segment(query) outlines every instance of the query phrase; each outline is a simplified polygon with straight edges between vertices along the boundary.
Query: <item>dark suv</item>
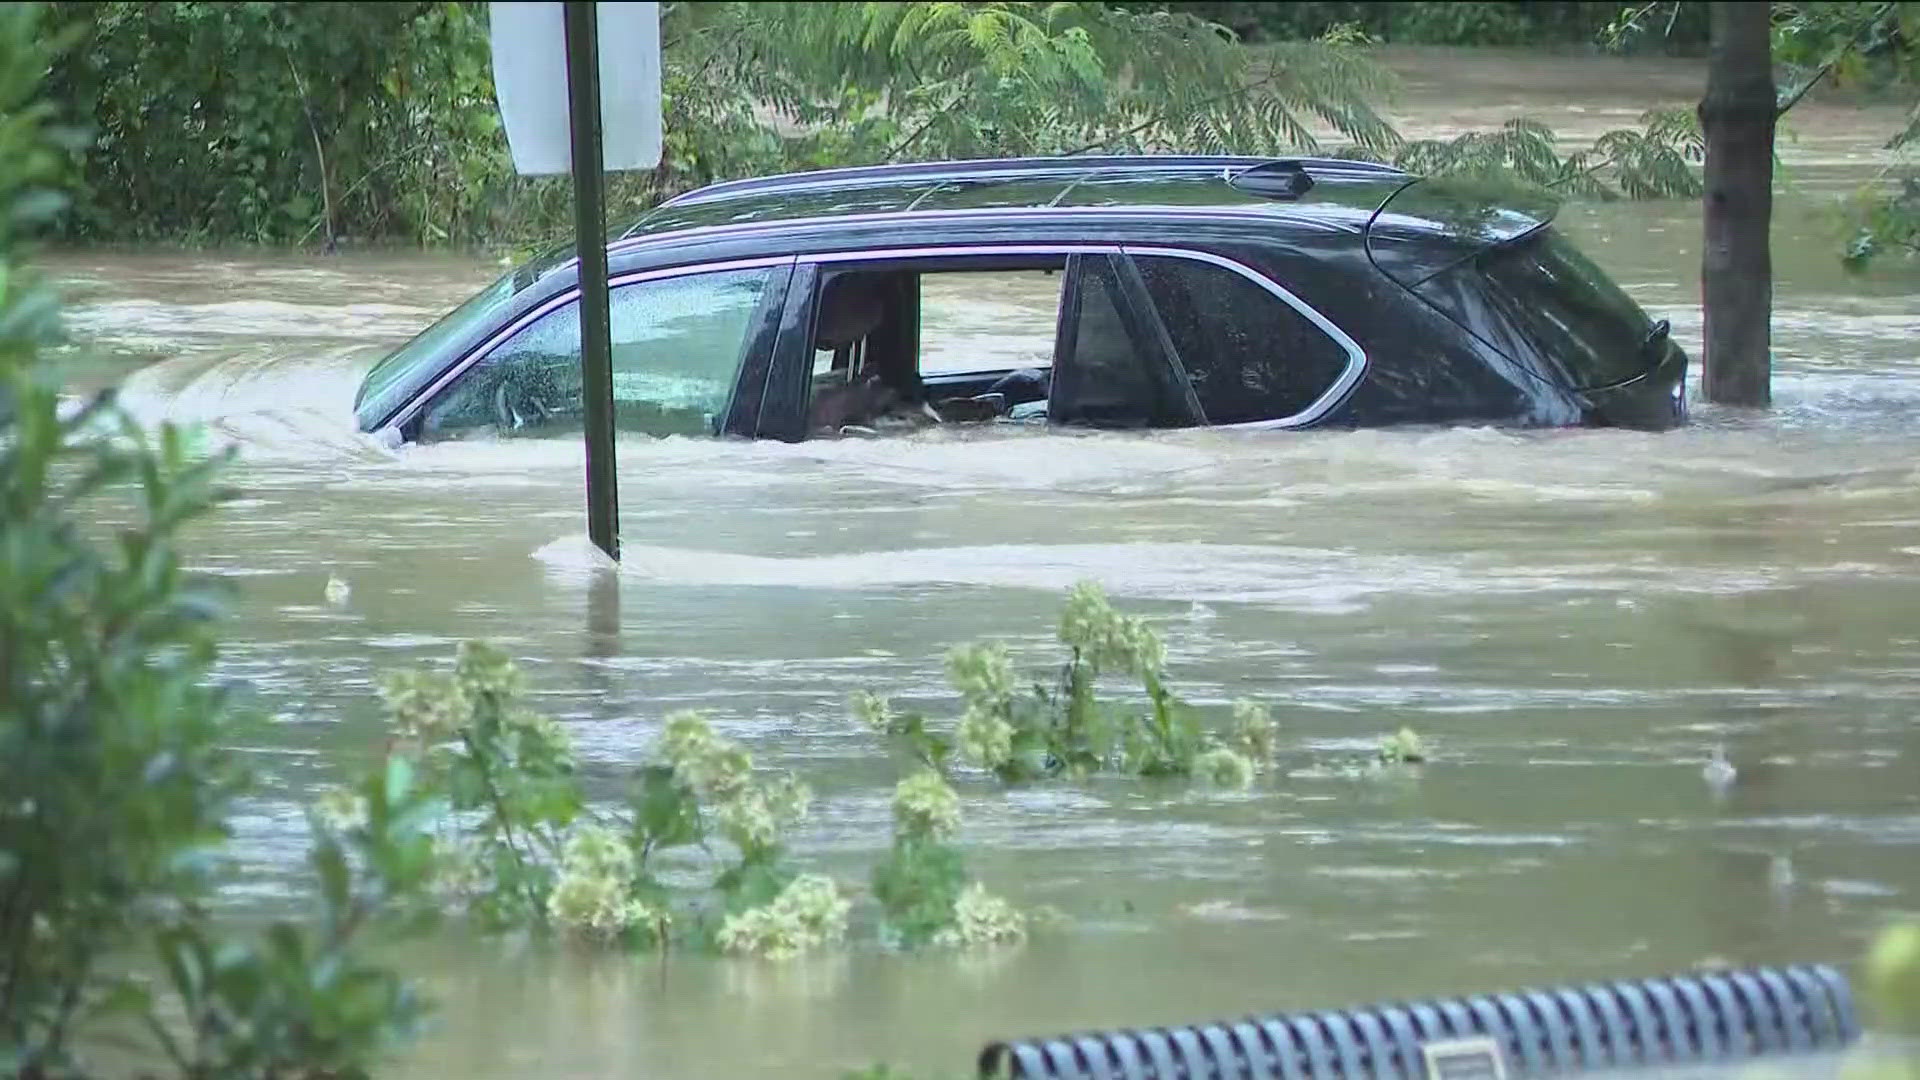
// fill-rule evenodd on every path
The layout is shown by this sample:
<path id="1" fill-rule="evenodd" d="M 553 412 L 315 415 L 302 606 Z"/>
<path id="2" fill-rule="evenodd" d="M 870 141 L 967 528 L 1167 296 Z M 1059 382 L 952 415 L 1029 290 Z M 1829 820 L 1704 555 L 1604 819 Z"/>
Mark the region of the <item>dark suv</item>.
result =
<path id="1" fill-rule="evenodd" d="M 947 423 L 1031 421 L 1085 426 L 1283 428 L 1433 423 L 1670 427 L 1684 419 L 1685 353 L 1614 283 L 1551 227 L 1552 204 L 1352 161 L 1144 155 L 981 161 L 831 170 L 717 184 L 670 199 L 609 239 L 614 410 L 620 432 L 799 439 L 845 429 L 888 407 Z M 390 441 L 577 431 L 582 415 L 575 259 L 566 247 L 512 271 L 376 365 L 355 401 L 359 426 Z"/>

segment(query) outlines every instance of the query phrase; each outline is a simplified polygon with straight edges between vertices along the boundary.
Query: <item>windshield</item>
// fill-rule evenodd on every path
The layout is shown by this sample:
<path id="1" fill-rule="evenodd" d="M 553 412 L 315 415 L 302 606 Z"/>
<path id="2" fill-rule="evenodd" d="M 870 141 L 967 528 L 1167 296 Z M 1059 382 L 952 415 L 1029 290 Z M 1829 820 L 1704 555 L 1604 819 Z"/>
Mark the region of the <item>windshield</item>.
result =
<path id="1" fill-rule="evenodd" d="M 490 321 L 494 311 L 505 305 L 526 281 L 519 271 L 504 275 L 376 364 L 365 378 L 355 402 L 356 419 L 364 430 L 380 422 L 435 373 L 447 350 L 482 324 Z"/>
<path id="2" fill-rule="evenodd" d="M 1576 389 L 1603 386 L 1642 375 L 1651 362 L 1643 353 L 1652 322 L 1642 308 L 1572 243 L 1548 226 L 1514 243 L 1487 248 L 1473 259 L 1418 284 L 1413 291 L 1510 358 L 1524 363 L 1530 355 L 1559 368 Z"/>

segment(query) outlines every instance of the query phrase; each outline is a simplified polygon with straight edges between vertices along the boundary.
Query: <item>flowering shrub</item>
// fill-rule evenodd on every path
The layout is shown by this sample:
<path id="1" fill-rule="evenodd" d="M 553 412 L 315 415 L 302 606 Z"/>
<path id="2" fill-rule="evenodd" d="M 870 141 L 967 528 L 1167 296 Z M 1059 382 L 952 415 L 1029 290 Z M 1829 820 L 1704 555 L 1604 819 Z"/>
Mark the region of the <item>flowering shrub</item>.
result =
<path id="1" fill-rule="evenodd" d="M 484 925 L 499 928 L 545 924 L 556 871 L 582 803 L 568 737 L 555 722 L 523 706 L 524 679 L 505 653 L 479 643 L 462 644 L 451 672 L 402 671 L 384 678 L 381 689 L 396 738 L 396 751 L 417 757 L 423 776 L 445 793 L 453 811 L 440 843 L 444 864 L 462 879 L 460 888 L 446 881 L 441 891 Z"/>
<path id="2" fill-rule="evenodd" d="M 1238 789 L 1247 787 L 1251 784 L 1255 771 L 1253 761 L 1235 750 L 1225 747 L 1217 747 L 1199 754 L 1193 765 L 1195 774 L 1218 786 Z"/>
<path id="3" fill-rule="evenodd" d="M 1083 582 L 1069 591 L 1056 636 L 1070 652 L 1054 684 L 1021 688 L 1005 646 L 999 643 L 961 644 L 945 658 L 949 682 L 961 699 L 963 712 L 950 733 L 936 730 L 922 714 L 897 712 L 886 698 L 867 692 L 856 693 L 849 707 L 858 723 L 903 745 L 922 763 L 943 774 L 954 756 L 1007 782 L 1110 771 L 1143 776 L 1200 776 L 1242 788 L 1267 767 L 1274 752 L 1274 723 L 1263 707 L 1245 701 L 1235 705 L 1231 727 L 1219 735 L 1202 730 L 1196 713 L 1166 687 L 1164 642 L 1142 618 L 1116 612 L 1097 583 Z M 1106 674 L 1123 674 L 1139 680 L 1148 702 L 1144 713 L 1098 700 L 1096 683 Z"/>
<path id="4" fill-rule="evenodd" d="M 785 955 L 840 938 L 844 928 L 844 903 L 822 878 L 795 878 L 782 863 L 782 836 L 808 812 L 812 791 L 791 776 L 761 777 L 743 747 L 715 733 L 704 716 L 688 711 L 667 716 L 656 761 L 638 769 L 628 791 L 626 812 L 596 822 L 587 816 L 568 738 L 561 726 L 523 706 L 524 679 L 508 657 L 487 645 L 467 643 L 449 672 L 404 671 L 385 678 L 383 688 L 398 752 L 416 760 L 450 806 L 434 846 L 437 895 L 491 929 L 550 928 L 582 941 L 643 947 L 664 945 L 672 935 L 731 951 Z M 654 876 L 649 862 L 664 849 L 706 845 L 724 839 L 733 857 L 721 857 L 706 896 L 673 893 Z M 351 792 L 325 794 L 317 813 L 325 820 L 348 824 L 364 819 L 364 807 Z"/>
<path id="5" fill-rule="evenodd" d="M 874 869 L 873 890 L 883 909 L 883 937 L 899 947 L 912 948 L 927 945 L 943 948 L 971 947 L 1016 942 L 1026 937 L 1027 918 L 1006 901 L 991 894 L 980 883 L 969 880 L 960 852 L 951 845 L 960 825 L 960 799 L 939 772 L 925 767 L 897 784 L 892 802 L 894 843 L 887 859 Z"/>
<path id="6" fill-rule="evenodd" d="M 984 885 L 976 881 L 966 886 L 955 901 L 952 925 L 936 932 L 933 937 L 933 944 L 944 947 L 967 947 L 1019 942 L 1025 938 L 1027 931 L 1027 917 L 1005 900 L 988 892 Z"/>
<path id="7" fill-rule="evenodd" d="M 1385 765 L 1416 764 L 1425 762 L 1429 755 L 1423 739 L 1411 727 L 1403 727 L 1395 733 L 1382 737 L 1376 756 L 1378 763 Z"/>
<path id="8" fill-rule="evenodd" d="M 930 770 L 924 770 L 898 783 L 892 804 L 896 839 L 924 840 L 934 842 L 946 842 L 957 833 L 960 821 L 959 797 L 938 773 Z"/>
<path id="9" fill-rule="evenodd" d="M 850 905 L 830 878 L 815 874 L 796 876 L 772 902 L 727 916 L 715 938 L 720 949 L 729 953 L 755 954 L 773 958 L 789 957 L 843 940 Z"/>
<path id="10" fill-rule="evenodd" d="M 568 839 L 557 881 L 547 899 L 547 911 L 555 925 L 590 940 L 612 941 L 635 935 L 649 943 L 662 938 L 671 920 L 669 913 L 638 898 L 633 889 L 636 867 L 634 854 L 623 837 L 595 825 L 577 828 Z"/>

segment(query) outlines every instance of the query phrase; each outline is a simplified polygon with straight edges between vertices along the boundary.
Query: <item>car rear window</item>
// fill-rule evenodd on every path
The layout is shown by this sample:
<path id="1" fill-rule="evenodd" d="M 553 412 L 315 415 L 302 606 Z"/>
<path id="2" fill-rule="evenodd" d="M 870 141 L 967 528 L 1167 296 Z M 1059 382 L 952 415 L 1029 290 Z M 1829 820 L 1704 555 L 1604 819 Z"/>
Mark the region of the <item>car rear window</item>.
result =
<path id="1" fill-rule="evenodd" d="M 1488 248 L 1469 260 L 1416 285 L 1415 291 L 1457 322 L 1514 360 L 1531 354 L 1558 366 L 1576 387 L 1602 386 L 1634 378 L 1649 366 L 1643 350 L 1652 323 L 1644 310 L 1571 242 L 1551 227 L 1543 227 L 1516 241 Z"/>
<path id="2" fill-rule="evenodd" d="M 1209 424 L 1228 424 L 1290 417 L 1307 409 L 1334 385 L 1350 364 L 1348 352 L 1314 322 L 1270 291 L 1232 269 L 1187 258 L 1142 255 L 1134 258 Z"/>

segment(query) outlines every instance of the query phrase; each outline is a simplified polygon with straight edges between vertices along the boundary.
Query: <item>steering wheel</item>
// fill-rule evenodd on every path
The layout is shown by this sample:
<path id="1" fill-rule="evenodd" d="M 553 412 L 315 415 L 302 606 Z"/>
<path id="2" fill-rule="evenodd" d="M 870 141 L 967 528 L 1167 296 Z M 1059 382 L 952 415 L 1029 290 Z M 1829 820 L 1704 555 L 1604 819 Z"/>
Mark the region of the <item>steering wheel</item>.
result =
<path id="1" fill-rule="evenodd" d="M 494 417 L 501 431 L 514 432 L 547 422 L 555 411 L 536 397 L 527 386 L 513 379 L 503 379 L 493 394 L 493 407 Z"/>

